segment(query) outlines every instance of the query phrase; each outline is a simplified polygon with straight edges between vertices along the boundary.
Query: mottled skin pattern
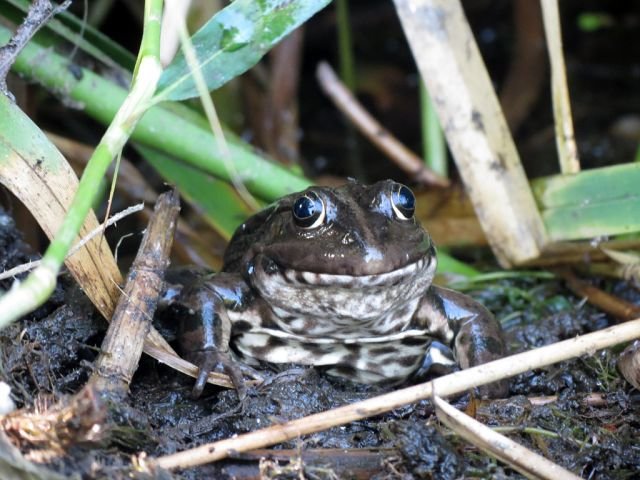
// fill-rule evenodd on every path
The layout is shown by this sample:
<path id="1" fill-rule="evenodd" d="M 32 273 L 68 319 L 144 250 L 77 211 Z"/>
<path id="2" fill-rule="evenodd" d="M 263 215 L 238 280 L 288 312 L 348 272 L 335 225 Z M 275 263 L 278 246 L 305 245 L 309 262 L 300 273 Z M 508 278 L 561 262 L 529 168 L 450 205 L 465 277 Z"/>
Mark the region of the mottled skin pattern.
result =
<path id="1" fill-rule="evenodd" d="M 254 359 L 277 363 L 294 363 L 324 367 L 329 374 L 341 376 L 363 383 L 400 383 L 410 379 L 442 374 L 459 367 L 465 368 L 501 357 L 505 349 L 499 324 L 485 308 L 466 295 L 431 285 L 436 266 L 436 252 L 429 236 L 413 217 L 413 210 L 406 216 L 398 212 L 397 193 L 401 187 L 413 199 L 409 189 L 391 181 L 383 181 L 367 187 L 353 182 L 337 188 L 312 187 L 306 191 L 287 196 L 251 218 L 236 231 L 225 254 L 224 271 L 194 280 L 177 295 L 170 289 L 174 310 L 183 319 L 182 346 L 202 369 L 194 392 L 199 394 L 210 370 L 221 364 L 238 386 L 243 382 L 231 357 L 238 356 L 248 363 Z M 324 215 L 317 226 L 302 226 L 292 213 L 296 200 L 311 191 L 322 201 Z M 505 393 L 505 384 L 480 391 L 481 395 L 500 395 Z"/>

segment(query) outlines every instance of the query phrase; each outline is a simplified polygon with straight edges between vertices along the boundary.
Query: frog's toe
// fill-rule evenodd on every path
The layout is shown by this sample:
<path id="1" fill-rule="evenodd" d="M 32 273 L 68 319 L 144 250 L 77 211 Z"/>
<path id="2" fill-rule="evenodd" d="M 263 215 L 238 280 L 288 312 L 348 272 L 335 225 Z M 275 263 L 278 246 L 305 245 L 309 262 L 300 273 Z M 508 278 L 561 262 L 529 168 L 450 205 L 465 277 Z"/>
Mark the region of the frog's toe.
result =
<path id="1" fill-rule="evenodd" d="M 243 376 L 239 365 L 226 355 L 220 354 L 224 358 L 219 362 L 223 367 L 224 372 L 229 376 L 235 388 L 240 401 L 242 401 L 245 399 L 247 391 Z"/>
<path id="2" fill-rule="evenodd" d="M 263 383 L 265 380 L 265 376 L 255 369 L 248 365 L 242 362 L 237 362 L 236 365 L 240 370 L 244 379 L 247 377 L 255 381 L 259 384 Z"/>
<path id="3" fill-rule="evenodd" d="M 203 358 L 195 362 L 199 368 L 195 383 L 192 390 L 192 398 L 196 399 L 200 397 L 207 382 L 209 373 L 216 367 L 217 362 L 214 352 L 203 352 L 201 356 Z"/>
<path id="4" fill-rule="evenodd" d="M 427 349 L 421 363 L 420 367 L 412 374 L 412 382 L 423 382 L 438 376 L 446 375 L 454 372 L 459 369 L 452 352 L 450 348 L 440 342 L 434 340 Z"/>
<path id="5" fill-rule="evenodd" d="M 192 397 L 196 399 L 200 397 L 208 380 L 209 373 L 219 367 L 230 377 L 231 381 L 236 389 L 238 395 L 241 401 L 246 395 L 246 388 L 241 371 L 237 364 L 226 354 L 215 350 L 203 350 L 198 356 L 200 360 L 196 363 L 199 367 L 198 375 L 192 391 Z"/>

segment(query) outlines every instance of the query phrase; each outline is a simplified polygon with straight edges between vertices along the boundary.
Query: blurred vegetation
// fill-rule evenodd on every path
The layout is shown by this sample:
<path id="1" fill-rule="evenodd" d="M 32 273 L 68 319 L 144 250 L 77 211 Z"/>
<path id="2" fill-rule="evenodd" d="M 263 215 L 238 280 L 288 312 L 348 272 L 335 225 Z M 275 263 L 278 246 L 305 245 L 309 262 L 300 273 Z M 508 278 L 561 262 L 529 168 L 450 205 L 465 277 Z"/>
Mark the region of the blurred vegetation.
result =
<path id="1" fill-rule="evenodd" d="M 168 184 L 178 186 L 185 204 L 174 247 L 175 262 L 218 268 L 224 247 L 236 227 L 262 205 L 312 184 L 337 185 L 350 176 L 365 183 L 391 177 L 408 184 L 417 192 L 419 214 L 439 246 L 441 280 L 482 300 L 509 330 L 511 351 L 530 348 L 606 326 L 611 319 L 568 294 L 559 275 L 537 271 L 481 273 L 497 269 L 481 227 L 461 189 L 432 107 L 436 102 L 423 87 L 391 0 L 193 1 L 187 18 L 192 42 L 219 117 L 226 144 L 220 142 L 198 96 L 186 59 L 178 43 L 163 47 L 180 52 L 154 77 L 153 92 L 138 106 L 140 117 L 120 123 L 122 151 L 104 151 L 104 136 L 142 71 L 141 58 L 162 59 L 158 24 L 145 19 L 143 2 L 97 0 L 73 3 L 69 9 L 48 20 L 15 61 L 7 84 L 16 104 L 3 97 L 0 106 L 0 169 L 23 168 L 47 180 L 58 179 L 68 160 L 78 174 L 94 178 L 83 201 L 84 211 L 94 208 L 100 218 L 143 200 L 149 205 Z M 578 149 L 584 174 L 531 181 L 552 240 L 608 240 L 598 234 L 603 230 L 635 245 L 640 216 L 637 188 L 640 134 L 640 42 L 636 42 L 640 16 L 636 3 L 565 0 L 559 4 Z M 527 174 L 532 179 L 558 174 L 546 50 L 536 1 L 464 1 L 465 10 L 497 91 Z M 562 408 L 536 406 L 539 416 L 520 432 L 545 450 L 541 435 L 567 444 L 555 452 L 556 460 L 580 466 L 587 463 L 596 476 L 614 463 L 606 449 L 609 441 L 631 458 L 621 431 L 634 439 L 631 401 L 608 353 L 568 369 L 566 365 L 517 377 L 511 393 L 552 395 L 563 391 Z M 335 65 L 344 84 L 376 119 L 436 171 L 451 178 L 455 184 L 446 190 L 425 186 L 370 144 L 323 94 L 314 75 L 321 60 Z M 118 267 L 125 271 L 139 241 L 125 236 L 145 229 L 149 208 L 139 216 L 126 219 L 106 234 L 113 250 L 118 249 Z M 599 443 L 583 421 L 587 411 L 578 395 L 599 388 L 620 396 L 623 415 L 611 407 L 606 425 L 595 414 L 588 420 L 604 440 Z M 583 265 L 585 275 L 601 274 L 638 282 L 638 260 L 617 260 L 619 269 L 597 269 L 590 252 L 575 252 L 572 261 Z M 29 8 L 28 0 L 0 0 L 0 45 L 6 44 Z M 48 243 L 30 214 L 7 194 L 3 200 L 36 251 L 44 252 Z M 26 184 L 20 194 L 44 197 L 43 204 L 63 202 L 56 193 L 76 189 L 70 184 Z M 56 274 L 84 216 L 79 213 L 68 230 L 51 269 Z M 608 280 L 597 280 L 595 286 L 638 304 L 637 292 Z M 486 475 L 488 460 L 470 455 L 479 475 Z M 625 459 L 621 472 L 633 476 L 635 458 Z M 114 198 L 106 199 L 111 181 L 115 182 Z M 519 61 L 530 52 L 524 73 Z M 95 152 L 103 160 L 96 171 Z M 606 171 L 592 170 L 624 163 Z M 144 32 L 152 41 L 141 43 Z M 25 164 L 12 163 L 19 156 Z"/>
<path id="2" fill-rule="evenodd" d="M 366 183 L 391 176 L 415 187 L 421 200 L 421 186 L 371 146 L 336 110 L 320 92 L 313 76 L 318 62 L 325 59 L 338 66 L 343 81 L 383 125 L 414 151 L 423 151 L 426 163 L 444 174 L 451 166 L 426 91 L 421 90 L 411 55 L 391 2 L 338 1 L 326 8 L 328 1 L 293 2 L 283 11 L 277 2 L 236 1 L 223 10 L 224 2 L 193 2 L 187 19 L 195 32 L 192 41 L 220 117 L 229 151 L 228 158 L 215 137 L 200 105 L 188 68 L 181 52 L 163 71 L 150 107 L 132 134 L 123 160 L 140 173 L 138 192 L 117 181 L 113 208 L 118 209 L 140 199 L 139 191 L 159 191 L 165 182 L 177 185 L 190 206 L 185 215 L 206 240 L 200 242 L 192 235 L 183 235 L 179 261 L 216 265 L 215 257 L 238 224 L 261 205 L 313 183 L 334 184 L 351 175 Z M 97 144 L 104 126 L 110 123 L 127 94 L 136 59 L 143 22 L 143 8 L 131 2 L 99 1 L 73 4 L 68 11 L 54 16 L 35 36 L 13 66 L 16 73 L 45 87 L 37 90 L 12 77 L 9 88 L 40 129 L 60 134 L 80 146 Z M 631 58 L 637 46 L 615 51 L 603 39 L 612 34 L 623 42 L 631 36 L 630 23 L 635 11 L 615 5 L 593 11 L 576 2 L 563 2 L 561 13 L 578 143 L 584 168 L 597 167 L 635 158 L 638 147 L 638 133 Z M 531 68 L 542 73 L 520 78 L 515 90 L 530 99 L 525 107 L 508 95 L 518 51 L 513 44 L 542 41 L 534 28 L 537 15 L 517 15 L 524 2 L 501 1 L 490 5 L 468 3 L 464 5 L 488 67 L 497 87 L 526 169 L 533 177 L 556 172 L 545 58 L 539 56 Z M 636 210 L 618 209 L 619 217 L 610 216 L 606 207 L 592 206 L 581 235 L 591 235 L 604 224 L 617 226 L 622 234 L 633 230 L 635 224 L 621 222 Z M 5 26 L 0 26 L 0 42 L 5 43 L 30 6 L 28 0 L 1 0 L 0 11 Z M 478 251 L 454 246 L 477 243 L 477 227 L 471 231 L 440 234 L 440 227 L 435 224 L 436 243 L 457 248 L 463 259 L 472 259 Z M 546 214 L 552 227 L 562 239 L 578 231 L 564 219 L 581 206 L 574 201 Z M 478 272 L 443 255 L 441 270 L 472 276 Z M 597 91 L 605 108 L 593 109 L 590 94 Z M 255 200 L 237 194 L 236 186 L 244 184 Z M 106 199 L 91 200 L 104 215 Z M 73 159 L 75 149 L 67 145 L 64 155 Z M 534 31 L 520 39 L 518 31 Z M 573 200 L 583 193 L 578 184 Z M 617 184 L 618 177 L 610 176 L 610 183 Z M 541 181 L 537 192 L 548 187 Z M 598 65 L 596 75 L 588 65 Z"/>

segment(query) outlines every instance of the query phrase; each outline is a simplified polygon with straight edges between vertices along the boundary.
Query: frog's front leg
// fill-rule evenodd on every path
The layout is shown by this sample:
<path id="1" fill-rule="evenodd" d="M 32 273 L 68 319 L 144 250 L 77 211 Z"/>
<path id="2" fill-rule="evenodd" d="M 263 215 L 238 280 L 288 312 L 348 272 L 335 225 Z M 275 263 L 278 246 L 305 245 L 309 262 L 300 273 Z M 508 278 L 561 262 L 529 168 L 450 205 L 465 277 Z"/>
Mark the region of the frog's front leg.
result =
<path id="1" fill-rule="evenodd" d="M 422 302 L 416 314 L 416 322 L 426 327 L 433 336 L 441 340 L 452 348 L 457 363 L 464 369 L 498 359 L 504 356 L 506 352 L 501 326 L 492 314 L 481 304 L 470 297 L 461 293 L 441 287 L 432 286 Z M 478 388 L 482 397 L 499 397 L 506 396 L 508 392 L 508 384 L 505 380 Z M 430 363 L 434 363 L 430 356 L 441 351 L 427 352 L 427 358 Z"/>
<path id="2" fill-rule="evenodd" d="M 180 329 L 179 342 L 183 355 L 200 368 L 193 390 L 193 397 L 199 397 L 205 387 L 209 373 L 219 367 L 230 377 L 241 399 L 245 396 L 246 390 L 240 369 L 231 357 L 229 346 L 232 327 L 227 310 L 240 309 L 249 294 L 247 285 L 238 274 L 228 273 L 220 273 L 206 276 L 185 287 L 172 305 L 173 315 L 180 320 Z"/>

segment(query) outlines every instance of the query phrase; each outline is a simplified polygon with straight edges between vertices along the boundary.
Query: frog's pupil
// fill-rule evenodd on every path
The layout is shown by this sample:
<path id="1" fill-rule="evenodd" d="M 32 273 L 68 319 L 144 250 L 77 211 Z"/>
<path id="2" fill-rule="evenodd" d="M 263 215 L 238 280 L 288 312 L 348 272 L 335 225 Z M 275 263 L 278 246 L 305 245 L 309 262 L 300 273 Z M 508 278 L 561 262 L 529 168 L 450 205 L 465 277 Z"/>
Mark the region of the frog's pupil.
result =
<path id="1" fill-rule="evenodd" d="M 409 188 L 403 185 L 399 185 L 394 191 L 392 197 L 393 208 L 398 218 L 407 220 L 413 216 L 415 209 L 415 197 Z"/>
<path id="2" fill-rule="evenodd" d="M 397 196 L 397 205 L 407 210 L 414 210 L 415 206 L 415 198 L 411 191 L 407 187 L 403 186 L 399 190 Z"/>
<path id="3" fill-rule="evenodd" d="M 311 199 L 307 197 L 301 197 L 295 202 L 294 207 L 294 214 L 297 218 L 302 219 L 306 219 L 312 217 L 316 212 L 316 206 L 315 202 Z"/>
<path id="4" fill-rule="evenodd" d="M 324 205 L 320 198 L 313 192 L 307 192 L 305 195 L 300 197 L 294 202 L 292 210 L 293 216 L 296 223 L 299 227 L 305 228 L 314 228 L 321 224 L 324 218 Z"/>

